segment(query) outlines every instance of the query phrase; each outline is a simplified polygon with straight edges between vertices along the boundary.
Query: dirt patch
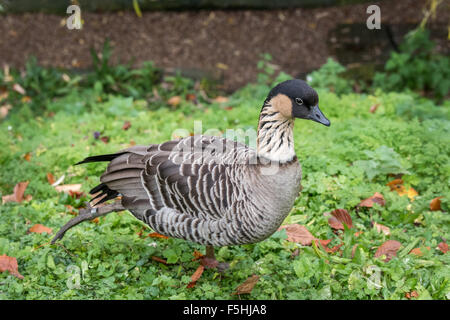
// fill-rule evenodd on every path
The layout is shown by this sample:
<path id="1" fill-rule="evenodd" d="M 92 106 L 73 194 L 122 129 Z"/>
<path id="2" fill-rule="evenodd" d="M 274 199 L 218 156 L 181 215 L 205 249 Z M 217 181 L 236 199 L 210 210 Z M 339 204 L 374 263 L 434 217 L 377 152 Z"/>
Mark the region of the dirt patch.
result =
<path id="1" fill-rule="evenodd" d="M 147 60 L 153 60 L 157 66 L 168 68 L 199 69 L 221 77 L 225 89 L 230 91 L 256 79 L 257 71 L 256 65 L 262 53 L 270 53 L 273 57 L 273 63 L 279 65 L 281 69 L 295 76 L 313 70 L 325 62 L 327 57 L 333 55 L 327 44 L 328 33 L 341 23 L 364 23 L 368 16 L 366 12 L 367 4 L 347 6 L 307 9 L 261 11 L 255 10 L 223 11 L 145 12 L 140 20 L 133 12 L 101 13 L 81 13 L 84 24 L 82 30 L 68 30 L 63 22 L 64 16 L 37 13 L 31 14 L 0 16 L 0 63 L 21 67 L 31 55 L 36 56 L 42 65 L 70 68 L 89 68 L 91 64 L 89 48 L 101 49 L 105 39 L 109 38 L 114 49 L 114 58 L 123 62 L 134 61 L 135 66 Z M 382 23 L 419 23 L 423 15 L 422 10 L 427 1 L 407 0 L 380 2 Z M 439 13 L 436 20 L 441 23 L 447 23 L 450 13 L 445 11 Z M 441 50 L 448 50 L 448 42 L 443 41 L 441 46 Z"/>

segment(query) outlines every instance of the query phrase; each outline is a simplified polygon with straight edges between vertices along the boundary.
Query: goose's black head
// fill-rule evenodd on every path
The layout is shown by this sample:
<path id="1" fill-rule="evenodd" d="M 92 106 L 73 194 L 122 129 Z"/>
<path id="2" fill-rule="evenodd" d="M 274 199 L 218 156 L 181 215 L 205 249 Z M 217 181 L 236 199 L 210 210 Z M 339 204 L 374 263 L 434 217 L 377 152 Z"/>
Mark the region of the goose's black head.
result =
<path id="1" fill-rule="evenodd" d="M 319 98 L 317 92 L 306 83 L 305 81 L 297 79 L 285 81 L 272 88 L 265 102 L 270 104 L 282 114 L 289 118 L 291 117 L 312 120 L 320 123 L 326 126 L 330 126 L 330 121 L 327 119 L 319 108 L 318 103 Z"/>

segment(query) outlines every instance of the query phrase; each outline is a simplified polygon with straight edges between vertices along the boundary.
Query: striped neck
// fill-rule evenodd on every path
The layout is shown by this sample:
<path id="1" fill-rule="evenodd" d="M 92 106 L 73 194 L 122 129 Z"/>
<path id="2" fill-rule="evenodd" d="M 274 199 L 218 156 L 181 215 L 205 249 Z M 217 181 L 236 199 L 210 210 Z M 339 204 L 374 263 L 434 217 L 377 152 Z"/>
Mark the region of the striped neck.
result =
<path id="1" fill-rule="evenodd" d="M 293 130 L 294 124 L 294 118 L 287 118 L 274 108 L 271 104 L 265 103 L 261 111 L 258 125 L 257 144 L 257 152 L 259 156 L 262 156 L 272 161 L 283 163 L 291 160 L 296 156 L 294 148 Z"/>

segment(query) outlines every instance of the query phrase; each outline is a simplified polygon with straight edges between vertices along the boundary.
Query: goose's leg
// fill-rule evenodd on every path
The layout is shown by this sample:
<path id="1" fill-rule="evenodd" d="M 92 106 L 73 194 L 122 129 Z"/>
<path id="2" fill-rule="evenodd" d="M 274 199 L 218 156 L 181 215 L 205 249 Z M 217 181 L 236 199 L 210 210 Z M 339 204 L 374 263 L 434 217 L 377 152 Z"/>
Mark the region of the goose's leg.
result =
<path id="1" fill-rule="evenodd" d="M 214 247 L 211 245 L 206 245 L 206 253 L 205 257 L 211 259 L 216 260 L 215 256 Z"/>
<path id="2" fill-rule="evenodd" d="M 80 209 L 79 214 L 68 222 L 62 227 L 60 229 L 52 240 L 50 244 L 54 244 L 57 240 L 62 239 L 66 231 L 75 226 L 87 220 L 91 220 L 109 213 L 114 212 L 126 210 L 122 205 L 120 201 L 118 201 L 111 204 L 105 205 L 101 207 L 93 208 L 88 202 L 86 208 Z"/>
<path id="3" fill-rule="evenodd" d="M 225 262 L 221 262 L 217 261 L 215 255 L 214 251 L 214 247 L 211 245 L 206 245 L 206 254 L 203 258 L 202 260 L 202 264 L 207 268 L 217 268 L 220 273 L 224 272 L 229 268 L 229 264 Z"/>

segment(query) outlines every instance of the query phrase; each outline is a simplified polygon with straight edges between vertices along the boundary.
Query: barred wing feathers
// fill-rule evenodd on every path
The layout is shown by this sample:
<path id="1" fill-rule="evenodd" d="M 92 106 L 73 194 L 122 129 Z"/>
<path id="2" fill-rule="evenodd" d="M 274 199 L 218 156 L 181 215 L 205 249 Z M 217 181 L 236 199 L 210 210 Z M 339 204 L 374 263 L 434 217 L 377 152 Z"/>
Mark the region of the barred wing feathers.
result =
<path id="1" fill-rule="evenodd" d="M 134 214 L 139 219 L 146 221 L 146 216 L 164 208 L 174 209 L 181 213 L 196 217 L 219 219 L 223 216 L 237 198 L 238 190 L 235 178 L 239 170 L 237 163 L 246 159 L 250 153 L 248 146 L 235 142 L 231 142 L 223 138 L 203 136 L 194 136 L 147 147 L 138 146 L 127 149 L 117 153 L 118 156 L 111 160 L 106 171 L 101 177 L 102 185 L 122 195 L 122 204 Z"/>

